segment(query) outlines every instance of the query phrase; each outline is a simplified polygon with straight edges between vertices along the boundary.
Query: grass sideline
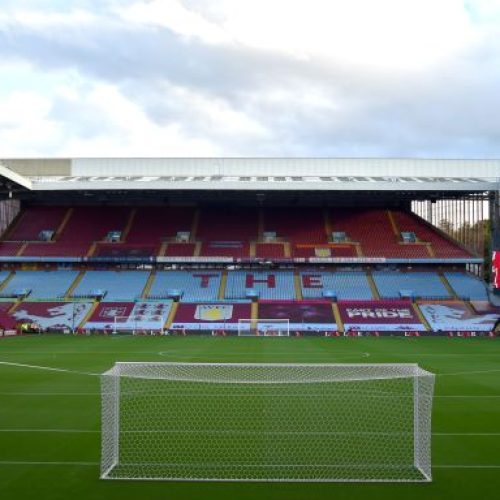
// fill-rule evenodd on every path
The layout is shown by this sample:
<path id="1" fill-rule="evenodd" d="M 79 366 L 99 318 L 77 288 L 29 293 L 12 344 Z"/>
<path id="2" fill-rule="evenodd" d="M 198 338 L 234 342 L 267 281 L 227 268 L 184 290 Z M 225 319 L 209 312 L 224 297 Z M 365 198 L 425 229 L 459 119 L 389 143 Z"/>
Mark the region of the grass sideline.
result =
<path id="1" fill-rule="evenodd" d="M 500 491 L 500 341 L 489 338 L 224 338 L 200 337 L 85 337 L 47 335 L 0 339 L 0 361 L 56 368 L 62 371 L 48 371 L 20 366 L 0 364 L 0 497 L 7 499 L 67 500 L 94 499 L 124 500 L 135 499 L 260 499 L 401 499 L 495 499 Z M 329 362 L 350 363 L 417 362 L 424 368 L 437 374 L 433 421 L 433 484 L 252 483 L 219 483 L 99 481 L 100 422 L 99 377 L 94 375 L 109 369 L 115 361 L 270 362 Z"/>

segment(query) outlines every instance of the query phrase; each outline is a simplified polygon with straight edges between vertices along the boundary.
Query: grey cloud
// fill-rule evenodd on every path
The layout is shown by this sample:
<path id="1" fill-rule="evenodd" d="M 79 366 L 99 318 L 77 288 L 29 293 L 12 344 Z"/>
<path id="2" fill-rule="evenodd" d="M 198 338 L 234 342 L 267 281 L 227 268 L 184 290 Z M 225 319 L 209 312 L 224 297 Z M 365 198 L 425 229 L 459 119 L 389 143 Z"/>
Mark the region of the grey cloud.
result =
<path id="1" fill-rule="evenodd" d="M 500 151 L 500 96 L 499 45 L 481 46 L 449 63 L 422 73 L 378 71 L 347 65 L 334 64 L 317 59 L 302 61 L 278 53 L 255 50 L 238 46 L 215 46 L 180 37 L 167 29 L 132 27 L 116 19 L 109 9 L 113 2 L 102 5 L 100 22 L 86 28 L 62 28 L 56 33 L 30 30 L 20 25 L 0 29 L 0 56 L 5 59 L 26 60 L 42 71 L 62 71 L 73 67 L 86 77 L 116 84 L 126 96 L 141 106 L 151 119 L 161 125 L 178 124 L 187 135 L 214 140 L 228 155 L 357 156 L 427 156 L 500 157 Z M 225 136 L 224 131 L 214 130 L 200 121 L 195 107 L 187 107 L 168 92 L 169 84 L 182 87 L 205 97 L 223 99 L 234 110 L 243 112 L 270 130 L 267 138 Z M 56 120 L 73 122 L 70 131 L 82 137 L 107 134 L 111 125 L 92 115 L 92 111 L 60 99 L 54 103 L 52 115 Z M 311 103 L 306 97 L 308 92 L 315 92 L 334 107 Z M 291 97 L 281 100 L 269 99 L 269 93 L 281 91 Z M 93 2 L 80 1 L 79 7 L 90 8 Z"/>

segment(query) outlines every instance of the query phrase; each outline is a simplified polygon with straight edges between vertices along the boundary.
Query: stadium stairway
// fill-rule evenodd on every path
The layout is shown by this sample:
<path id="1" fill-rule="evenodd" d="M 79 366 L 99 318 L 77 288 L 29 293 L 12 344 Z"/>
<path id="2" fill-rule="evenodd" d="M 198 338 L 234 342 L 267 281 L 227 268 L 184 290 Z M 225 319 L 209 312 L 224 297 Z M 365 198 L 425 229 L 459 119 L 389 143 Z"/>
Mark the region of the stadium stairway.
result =
<path id="1" fill-rule="evenodd" d="M 395 235 L 399 241 L 401 237 L 401 233 L 391 210 L 389 209 L 388 208 L 387 213 L 390 224 Z"/>
<path id="2" fill-rule="evenodd" d="M 202 243 L 201 241 L 197 241 L 195 244 L 194 252 L 193 255 L 197 257 L 199 257 L 201 253 L 202 247 Z"/>
<path id="3" fill-rule="evenodd" d="M 60 236 L 66 227 L 74 212 L 74 208 L 69 208 L 66 212 L 59 226 L 56 230 L 54 234 L 53 240 L 57 240 Z"/>
<path id="4" fill-rule="evenodd" d="M 16 309 L 22 302 L 23 301 L 18 300 L 17 299 L 7 311 L 6 311 L 9 315 L 13 313 Z"/>
<path id="5" fill-rule="evenodd" d="M 225 270 L 221 272 L 221 280 L 218 295 L 218 299 L 220 300 L 224 300 L 226 290 L 227 282 L 228 272 L 229 271 Z"/>
<path id="6" fill-rule="evenodd" d="M 291 246 L 289 241 L 285 241 L 284 244 L 284 256 L 287 258 L 291 257 Z"/>
<path id="7" fill-rule="evenodd" d="M 295 296 L 296 300 L 303 300 L 302 291 L 301 276 L 299 270 L 295 270 L 294 273 L 294 280 Z"/>
<path id="8" fill-rule="evenodd" d="M 1 292 L 7 287 L 9 283 L 13 278 L 15 274 L 14 272 L 10 272 L 10 273 L 6 275 L 4 279 L 0 283 L 0 292 Z"/>
<path id="9" fill-rule="evenodd" d="M 331 240 L 332 228 L 329 211 L 326 208 L 323 212 L 324 224 L 326 236 L 326 239 L 329 243 Z"/>
<path id="10" fill-rule="evenodd" d="M 174 320 L 179 306 L 179 302 L 174 301 L 171 306 L 164 328 L 168 330 L 171 326 Z"/>
<path id="11" fill-rule="evenodd" d="M 133 208 L 130 212 L 129 216 L 121 235 L 121 241 L 126 243 L 128 234 L 129 234 L 134 222 L 135 218 L 137 214 L 137 208 Z"/>
<path id="12" fill-rule="evenodd" d="M 336 302 L 332 302 L 332 306 L 333 316 L 334 316 L 337 327 L 338 332 L 343 333 L 345 330 L 343 322 L 341 316 L 340 311 Z"/>
<path id="13" fill-rule="evenodd" d="M 451 297 L 455 299 L 459 299 L 458 295 L 449 282 L 444 273 L 440 272 L 438 274 L 439 278 L 449 293 Z"/>
<path id="14" fill-rule="evenodd" d="M 158 256 L 165 256 L 168 245 L 168 242 L 164 241 L 165 242 L 162 242 L 158 251 Z"/>
<path id="15" fill-rule="evenodd" d="M 259 242 L 263 241 L 263 235 L 265 228 L 264 214 L 264 210 L 261 208 L 259 208 L 258 215 L 258 240 Z"/>
<path id="16" fill-rule="evenodd" d="M 251 328 L 254 329 L 257 327 L 257 323 L 259 318 L 259 308 L 258 301 L 252 301 L 251 306 Z"/>
<path id="17" fill-rule="evenodd" d="M 83 328 L 90 319 L 99 305 L 101 303 L 97 301 L 94 301 L 88 312 L 77 327 L 77 329 Z"/>
<path id="18" fill-rule="evenodd" d="M 16 254 L 16 256 L 21 256 L 26 248 L 27 248 L 28 244 L 28 242 L 24 242 L 17 251 Z"/>
<path id="19" fill-rule="evenodd" d="M 256 243 L 255 241 L 251 241 L 249 245 L 249 257 L 252 258 L 256 257 Z"/>
<path id="20" fill-rule="evenodd" d="M 367 271 L 366 274 L 369 285 L 372 292 L 373 297 L 378 300 L 381 298 L 380 294 L 374 279 L 371 271 Z"/>
<path id="21" fill-rule="evenodd" d="M 152 286 L 156 276 L 156 271 L 157 270 L 153 269 L 150 274 L 147 280 L 143 290 L 141 294 L 141 298 L 146 299 L 149 295 Z"/>
<path id="22" fill-rule="evenodd" d="M 65 298 L 71 298 L 72 294 L 83 278 L 85 274 L 85 270 L 81 270 L 73 282 L 70 286 L 65 295 Z"/>
<path id="23" fill-rule="evenodd" d="M 92 242 L 92 243 L 85 256 L 86 257 L 92 257 L 95 253 L 98 247 L 98 242 Z"/>
<path id="24" fill-rule="evenodd" d="M 200 219 L 200 210 L 196 209 L 193 215 L 192 224 L 190 229 L 191 231 L 191 240 L 194 241 L 196 240 Z"/>
<path id="25" fill-rule="evenodd" d="M 420 309 L 417 302 L 413 302 L 412 305 L 416 315 L 427 331 L 431 331 L 432 329 L 429 323 Z"/>

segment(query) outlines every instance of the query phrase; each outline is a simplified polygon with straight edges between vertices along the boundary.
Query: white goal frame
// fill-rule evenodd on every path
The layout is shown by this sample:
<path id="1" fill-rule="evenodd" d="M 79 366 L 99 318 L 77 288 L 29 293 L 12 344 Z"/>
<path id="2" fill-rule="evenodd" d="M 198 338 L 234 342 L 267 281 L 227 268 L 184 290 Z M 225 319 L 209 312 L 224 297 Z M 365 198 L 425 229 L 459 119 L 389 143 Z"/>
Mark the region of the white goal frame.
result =
<path id="1" fill-rule="evenodd" d="M 414 364 L 338 364 L 119 362 L 101 376 L 102 419 L 101 432 L 101 478 L 133 480 L 230 481 L 328 482 L 431 482 L 431 417 L 435 375 Z"/>
<path id="2" fill-rule="evenodd" d="M 290 319 L 258 319 L 240 318 L 238 321 L 238 336 L 249 336 L 256 337 L 254 336 L 275 337 L 290 337 Z"/>

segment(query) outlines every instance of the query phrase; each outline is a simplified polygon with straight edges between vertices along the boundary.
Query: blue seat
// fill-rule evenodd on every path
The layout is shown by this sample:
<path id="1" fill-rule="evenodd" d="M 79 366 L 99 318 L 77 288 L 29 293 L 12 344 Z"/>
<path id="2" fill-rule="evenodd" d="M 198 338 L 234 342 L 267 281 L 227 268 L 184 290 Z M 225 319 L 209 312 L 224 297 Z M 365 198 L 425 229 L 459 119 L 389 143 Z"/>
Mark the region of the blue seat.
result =
<path id="1" fill-rule="evenodd" d="M 167 296 L 169 291 L 173 290 L 177 290 L 182 293 L 181 301 L 204 301 L 217 300 L 221 281 L 221 271 L 204 271 L 158 271 L 155 276 L 152 286 L 149 292 L 149 297 L 160 297 Z"/>
<path id="2" fill-rule="evenodd" d="M 106 302 L 119 301 L 133 301 L 141 295 L 150 274 L 148 271 L 87 271 L 73 293 L 75 295 L 83 295 L 91 293 L 94 290 L 105 290 L 106 294 L 103 300 Z"/>

